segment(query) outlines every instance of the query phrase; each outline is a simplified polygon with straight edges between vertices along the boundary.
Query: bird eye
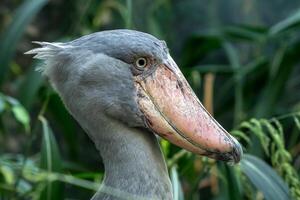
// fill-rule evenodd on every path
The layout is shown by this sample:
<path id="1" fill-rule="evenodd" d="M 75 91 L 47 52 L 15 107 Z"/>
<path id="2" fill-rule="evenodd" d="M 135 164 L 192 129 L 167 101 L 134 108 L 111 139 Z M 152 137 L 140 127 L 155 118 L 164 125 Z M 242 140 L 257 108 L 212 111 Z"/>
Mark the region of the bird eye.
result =
<path id="1" fill-rule="evenodd" d="M 147 59 L 142 57 L 137 59 L 135 64 L 136 64 L 137 67 L 142 69 L 146 67 L 147 65 Z"/>

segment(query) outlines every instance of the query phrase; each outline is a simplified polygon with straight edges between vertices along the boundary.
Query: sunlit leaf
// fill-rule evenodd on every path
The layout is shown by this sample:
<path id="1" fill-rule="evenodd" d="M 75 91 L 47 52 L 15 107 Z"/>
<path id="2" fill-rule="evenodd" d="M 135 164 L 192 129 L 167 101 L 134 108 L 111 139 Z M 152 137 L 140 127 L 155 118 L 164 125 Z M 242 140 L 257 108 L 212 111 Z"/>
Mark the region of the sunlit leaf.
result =
<path id="1" fill-rule="evenodd" d="M 5 165 L 1 165 L 3 166 L 0 166 L 0 175 L 1 173 L 4 178 L 6 184 L 7 183 L 8 185 L 12 185 L 15 181 L 15 177 L 13 169 L 12 169 L 9 167 Z"/>
<path id="2" fill-rule="evenodd" d="M 30 128 L 30 118 L 28 113 L 24 108 L 24 107 L 19 104 L 15 105 L 13 105 L 12 110 L 12 111 L 16 119 L 21 123 L 22 123 L 25 128 L 26 132 L 29 132 Z"/>
<path id="3" fill-rule="evenodd" d="M 20 104 L 18 100 L 12 97 L 3 95 L 2 96 L 0 92 L 0 112 L 2 112 L 5 108 L 6 106 L 6 102 L 9 106 L 9 108 L 12 112 L 17 121 L 21 123 L 24 127 L 26 132 L 28 133 L 30 130 L 30 117 L 26 109 Z"/>
<path id="4" fill-rule="evenodd" d="M 160 144 L 162 148 L 162 150 L 165 156 L 167 156 L 169 153 L 170 148 L 170 144 L 167 140 L 161 139 L 160 142 Z"/>

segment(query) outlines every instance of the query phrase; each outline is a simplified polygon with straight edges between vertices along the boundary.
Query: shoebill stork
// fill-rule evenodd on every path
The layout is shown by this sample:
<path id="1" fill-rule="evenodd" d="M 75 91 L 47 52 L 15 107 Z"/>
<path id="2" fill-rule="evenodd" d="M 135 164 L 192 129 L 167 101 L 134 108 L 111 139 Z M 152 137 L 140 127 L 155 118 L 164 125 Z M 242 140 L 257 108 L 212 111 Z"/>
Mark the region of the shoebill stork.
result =
<path id="1" fill-rule="evenodd" d="M 92 199 L 143 199 L 168 200 L 172 199 L 172 189 L 165 162 L 155 134 L 193 153 L 228 162 L 239 162 L 242 152 L 240 144 L 207 112 L 194 93 L 178 67 L 170 55 L 165 42 L 149 34 L 131 30 L 112 30 L 90 34 L 70 42 L 62 43 L 34 42 L 42 46 L 26 53 L 35 54 L 34 58 L 43 60 L 45 65 L 39 69 L 49 80 L 53 87 L 58 93 L 69 112 L 79 123 L 93 141 L 100 153 L 105 167 L 105 177 L 99 190 Z"/>

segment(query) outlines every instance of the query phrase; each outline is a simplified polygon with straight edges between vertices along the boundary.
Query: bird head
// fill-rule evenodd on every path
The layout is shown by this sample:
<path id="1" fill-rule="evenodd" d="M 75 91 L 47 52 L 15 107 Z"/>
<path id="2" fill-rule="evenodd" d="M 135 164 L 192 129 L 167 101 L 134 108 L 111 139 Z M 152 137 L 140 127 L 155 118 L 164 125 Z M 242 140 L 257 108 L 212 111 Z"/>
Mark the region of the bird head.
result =
<path id="1" fill-rule="evenodd" d="M 196 154 L 224 161 L 237 163 L 241 160 L 242 148 L 235 138 L 230 135 L 205 109 L 191 88 L 177 65 L 171 57 L 165 42 L 160 40 L 149 34 L 130 30 L 113 30 L 95 33 L 67 43 L 40 43 L 42 47 L 28 52 L 37 54 L 35 57 L 46 60 L 47 65 L 44 71 L 60 94 L 64 102 L 75 118 L 79 121 L 90 120 L 91 116 L 104 115 L 134 128 L 146 128 L 170 142 Z"/>

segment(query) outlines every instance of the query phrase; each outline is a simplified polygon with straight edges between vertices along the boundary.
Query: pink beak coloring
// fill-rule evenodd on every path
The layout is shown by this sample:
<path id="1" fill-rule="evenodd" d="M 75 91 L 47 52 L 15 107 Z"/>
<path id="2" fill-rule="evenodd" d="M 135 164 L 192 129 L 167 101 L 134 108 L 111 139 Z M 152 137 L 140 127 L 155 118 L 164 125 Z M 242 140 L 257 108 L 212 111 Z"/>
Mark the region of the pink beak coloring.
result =
<path id="1" fill-rule="evenodd" d="M 140 75 L 135 77 L 135 84 L 137 91 L 137 101 L 140 108 L 144 115 L 147 127 L 157 134 L 174 144 L 194 153 L 223 161 L 238 163 L 242 155 L 242 150 L 241 146 L 234 137 L 233 137 L 207 112 L 191 88 L 176 64 L 169 55 L 168 58 L 160 65 L 156 66 L 156 69 L 144 76 Z"/>

